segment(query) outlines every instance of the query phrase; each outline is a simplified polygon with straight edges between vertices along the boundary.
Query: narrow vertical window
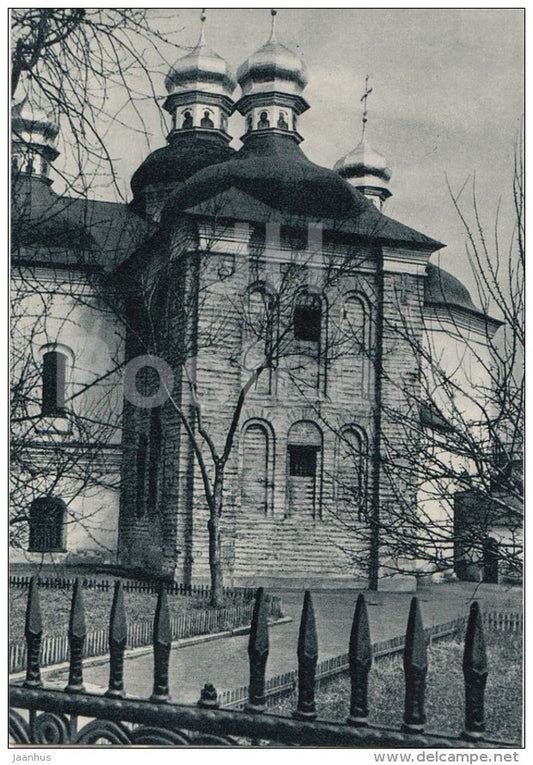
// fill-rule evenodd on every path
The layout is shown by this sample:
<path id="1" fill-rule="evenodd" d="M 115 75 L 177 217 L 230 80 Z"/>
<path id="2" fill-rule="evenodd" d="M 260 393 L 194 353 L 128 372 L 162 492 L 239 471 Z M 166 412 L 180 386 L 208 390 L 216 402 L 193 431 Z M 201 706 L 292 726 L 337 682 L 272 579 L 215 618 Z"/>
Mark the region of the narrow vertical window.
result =
<path id="1" fill-rule="evenodd" d="M 42 415 L 60 414 L 64 412 L 65 404 L 66 364 L 66 356 L 60 352 L 54 351 L 49 351 L 43 355 L 42 380 Z"/>
<path id="2" fill-rule="evenodd" d="M 315 517 L 320 516 L 321 484 L 322 433 L 316 425 L 309 421 L 300 421 L 291 426 L 288 436 L 287 494 L 288 508 L 288 514 Z"/>
<path id="3" fill-rule="evenodd" d="M 145 511 L 146 499 L 145 493 L 146 489 L 146 473 L 147 461 L 148 439 L 146 434 L 140 434 L 139 436 L 137 452 L 137 465 L 136 508 L 137 516 L 142 517 Z"/>
<path id="4" fill-rule="evenodd" d="M 157 508 L 159 477 L 161 453 L 161 438 L 162 440 L 160 410 L 158 407 L 151 410 L 150 431 L 149 456 L 148 465 L 148 510 L 152 513 L 156 512 Z"/>
<path id="5" fill-rule="evenodd" d="M 294 335 L 296 340 L 315 343 L 319 343 L 321 338 L 322 309 L 320 297 L 306 292 L 298 297 L 298 299 L 294 309 L 293 322 Z"/>

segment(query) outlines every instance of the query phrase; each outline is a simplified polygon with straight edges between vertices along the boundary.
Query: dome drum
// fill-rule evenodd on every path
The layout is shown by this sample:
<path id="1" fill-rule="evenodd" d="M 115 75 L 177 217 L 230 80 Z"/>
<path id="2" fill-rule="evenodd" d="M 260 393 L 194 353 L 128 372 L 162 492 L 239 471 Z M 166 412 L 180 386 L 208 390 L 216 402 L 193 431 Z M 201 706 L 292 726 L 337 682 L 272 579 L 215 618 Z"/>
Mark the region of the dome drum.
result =
<path id="1" fill-rule="evenodd" d="M 219 133 L 228 143 L 231 139 L 227 131 L 228 125 L 228 119 L 233 110 L 233 101 L 227 97 L 214 95 L 199 91 L 193 91 L 187 93 L 170 95 L 165 102 L 164 107 L 172 116 L 172 129 L 166 140 L 170 140 L 176 135 L 188 131 L 206 131 Z"/>
<path id="2" fill-rule="evenodd" d="M 266 93 L 259 93 L 245 96 L 236 103 L 235 109 L 245 116 L 245 133 L 241 140 L 245 140 L 249 134 L 266 130 L 272 133 L 290 134 L 299 144 L 303 139 L 297 130 L 297 122 L 298 116 L 310 107 L 302 97 L 276 91 Z"/>

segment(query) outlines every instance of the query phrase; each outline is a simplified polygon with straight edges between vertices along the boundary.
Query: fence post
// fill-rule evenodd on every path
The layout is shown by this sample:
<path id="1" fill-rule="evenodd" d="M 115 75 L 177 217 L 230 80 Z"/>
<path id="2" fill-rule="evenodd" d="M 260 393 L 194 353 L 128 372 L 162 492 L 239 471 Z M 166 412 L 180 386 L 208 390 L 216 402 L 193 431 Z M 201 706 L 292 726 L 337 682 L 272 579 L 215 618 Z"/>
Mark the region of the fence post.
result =
<path id="1" fill-rule="evenodd" d="M 261 586 L 256 592 L 254 608 L 251 625 L 248 648 L 250 673 L 249 684 L 249 697 L 245 709 L 249 712 L 260 712 L 265 710 L 265 672 L 269 649 L 269 641 L 267 617 L 267 610 L 264 590 Z"/>
<path id="2" fill-rule="evenodd" d="M 124 602 L 122 584 L 119 579 L 115 584 L 115 588 L 110 618 L 109 635 L 110 666 L 109 685 L 105 695 L 109 697 L 120 698 L 124 697 L 123 669 L 124 659 L 124 654 L 127 637 L 127 625 L 124 607 Z"/>
<path id="3" fill-rule="evenodd" d="M 43 686 L 40 674 L 40 655 L 42 635 L 42 622 L 39 595 L 36 576 L 32 576 L 30 582 L 26 612 L 25 629 L 25 635 L 27 647 L 27 657 L 26 678 L 23 686 L 30 688 L 38 688 Z"/>
<path id="4" fill-rule="evenodd" d="M 68 684 L 64 690 L 70 693 L 79 693 L 84 691 L 83 680 L 83 668 L 82 663 L 84 642 L 86 637 L 86 630 L 82 592 L 80 582 L 78 578 L 75 579 L 69 623 L 68 636 L 70 651 L 70 660 Z"/>
<path id="5" fill-rule="evenodd" d="M 404 653 L 405 693 L 405 705 L 403 731 L 410 733 L 421 733 L 426 720 L 424 709 L 425 681 L 427 670 L 427 658 L 425 638 L 420 610 L 417 597 L 412 597 L 409 615 Z"/>
<path id="6" fill-rule="evenodd" d="M 301 618 L 297 650 L 298 662 L 298 697 L 297 708 L 293 714 L 296 719 L 316 719 L 315 694 L 315 678 L 318 655 L 318 645 L 313 605 L 310 591 L 306 590 Z"/>
<path id="7" fill-rule="evenodd" d="M 466 634 L 463 661 L 463 671 L 465 683 L 465 729 L 462 737 L 469 740 L 480 740 L 485 730 L 484 709 L 484 695 L 488 672 L 485 643 L 484 639 L 480 609 L 477 600 L 471 605 Z"/>
<path id="8" fill-rule="evenodd" d="M 348 724 L 355 727 L 363 727 L 367 725 L 368 711 L 368 676 L 372 662 L 371 643 L 367 609 L 364 597 L 360 592 L 357 601 L 352 626 L 349 647 L 349 661 L 351 685 L 351 692 L 350 713 L 347 719 Z"/>
<path id="9" fill-rule="evenodd" d="M 162 702 L 166 702 L 170 700 L 169 689 L 169 660 L 172 638 L 171 633 L 169 612 L 167 594 L 164 586 L 160 585 L 153 630 L 154 670 L 154 683 L 151 701 Z"/>

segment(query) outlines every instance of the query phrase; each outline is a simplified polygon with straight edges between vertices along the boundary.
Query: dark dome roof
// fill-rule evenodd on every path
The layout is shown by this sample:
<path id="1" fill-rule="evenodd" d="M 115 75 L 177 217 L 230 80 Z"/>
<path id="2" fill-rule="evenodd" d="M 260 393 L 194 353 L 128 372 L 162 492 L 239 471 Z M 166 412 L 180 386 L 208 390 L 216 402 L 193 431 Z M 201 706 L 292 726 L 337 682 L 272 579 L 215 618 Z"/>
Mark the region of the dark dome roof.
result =
<path id="1" fill-rule="evenodd" d="M 322 218 L 336 218 L 358 214 L 372 205 L 358 191 L 352 188 L 334 171 L 317 165 L 308 160 L 291 136 L 257 132 L 249 135 L 243 147 L 230 159 L 220 164 L 204 168 L 186 180 L 169 201 L 166 209 L 168 214 L 177 209 L 187 209 L 232 187 L 236 188 L 270 207 L 291 215 L 303 215 Z"/>
<path id="2" fill-rule="evenodd" d="M 205 167 L 222 162 L 233 156 L 235 152 L 220 135 L 206 132 L 189 133 L 175 136 L 168 145 L 151 153 L 135 172 L 131 180 L 131 186 L 134 196 L 138 195 L 144 187 L 150 184 L 180 182 Z"/>
<path id="3" fill-rule="evenodd" d="M 437 304 L 455 306 L 480 313 L 480 309 L 475 306 L 468 290 L 458 279 L 439 267 L 429 262 L 426 269 L 426 276 L 424 284 L 424 302 L 427 304 Z"/>

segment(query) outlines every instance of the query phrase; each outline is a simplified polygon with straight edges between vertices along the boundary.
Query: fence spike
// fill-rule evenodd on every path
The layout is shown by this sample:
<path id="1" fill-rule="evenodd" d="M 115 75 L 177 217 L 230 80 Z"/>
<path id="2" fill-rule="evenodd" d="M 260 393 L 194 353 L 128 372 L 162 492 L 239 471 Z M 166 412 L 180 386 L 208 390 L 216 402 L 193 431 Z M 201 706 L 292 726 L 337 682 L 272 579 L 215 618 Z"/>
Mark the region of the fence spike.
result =
<path id="1" fill-rule="evenodd" d="M 79 693 L 84 691 L 83 680 L 83 667 L 82 663 L 84 646 L 86 635 L 86 629 L 82 590 L 79 578 L 76 578 L 74 584 L 68 630 L 69 649 L 70 653 L 69 674 L 68 684 L 64 690 L 70 693 Z"/>
<path id="2" fill-rule="evenodd" d="M 485 730 L 484 709 L 484 695 L 488 672 L 485 642 L 483 633 L 481 613 L 478 602 L 476 601 L 471 605 L 466 633 L 463 660 L 463 670 L 465 685 L 465 729 L 463 733 L 463 737 L 470 740 L 480 740 Z"/>
<path id="3" fill-rule="evenodd" d="M 360 593 L 357 600 L 352 625 L 349 647 L 349 660 L 351 687 L 350 713 L 346 723 L 357 728 L 367 726 L 368 712 L 368 676 L 372 662 L 372 657 L 370 633 L 367 608 L 364 596 Z"/>
<path id="4" fill-rule="evenodd" d="M 300 625 L 297 650 L 298 662 L 298 699 L 297 708 L 293 715 L 296 719 L 316 719 L 315 694 L 315 677 L 318 655 L 318 645 L 314 612 L 312 601 L 311 592 L 307 589 L 305 593 Z"/>
<path id="5" fill-rule="evenodd" d="M 42 635 L 42 620 L 37 578 L 33 575 L 30 580 L 26 612 L 25 627 L 25 636 L 27 647 L 27 654 L 26 677 L 24 684 L 25 687 L 34 688 L 42 687 L 42 682 L 40 674 L 40 655 Z"/>
<path id="6" fill-rule="evenodd" d="M 248 647 L 250 673 L 249 684 L 249 697 L 245 709 L 250 712 L 259 712 L 264 710 L 266 701 L 265 694 L 265 672 L 269 649 L 269 641 L 267 617 L 267 609 L 264 589 L 261 587 L 256 590 Z"/>
<path id="7" fill-rule="evenodd" d="M 127 624 L 124 605 L 124 600 L 122 582 L 118 579 L 115 584 L 113 600 L 110 619 L 109 634 L 110 667 L 109 682 L 109 686 L 105 695 L 109 697 L 120 698 L 124 697 L 124 687 L 123 674 L 124 654 L 127 638 Z"/>
<path id="8" fill-rule="evenodd" d="M 424 709 L 425 681 L 427 670 L 427 657 L 425 637 L 418 599 L 413 596 L 410 608 L 403 659 L 405 679 L 405 705 L 403 731 L 413 733 L 420 733 L 426 721 Z"/>
<path id="9" fill-rule="evenodd" d="M 162 583 L 159 588 L 159 592 L 154 621 L 153 634 L 154 668 L 154 683 L 151 701 L 162 702 L 170 701 L 169 688 L 169 660 L 172 638 L 167 594 L 164 586 Z"/>

